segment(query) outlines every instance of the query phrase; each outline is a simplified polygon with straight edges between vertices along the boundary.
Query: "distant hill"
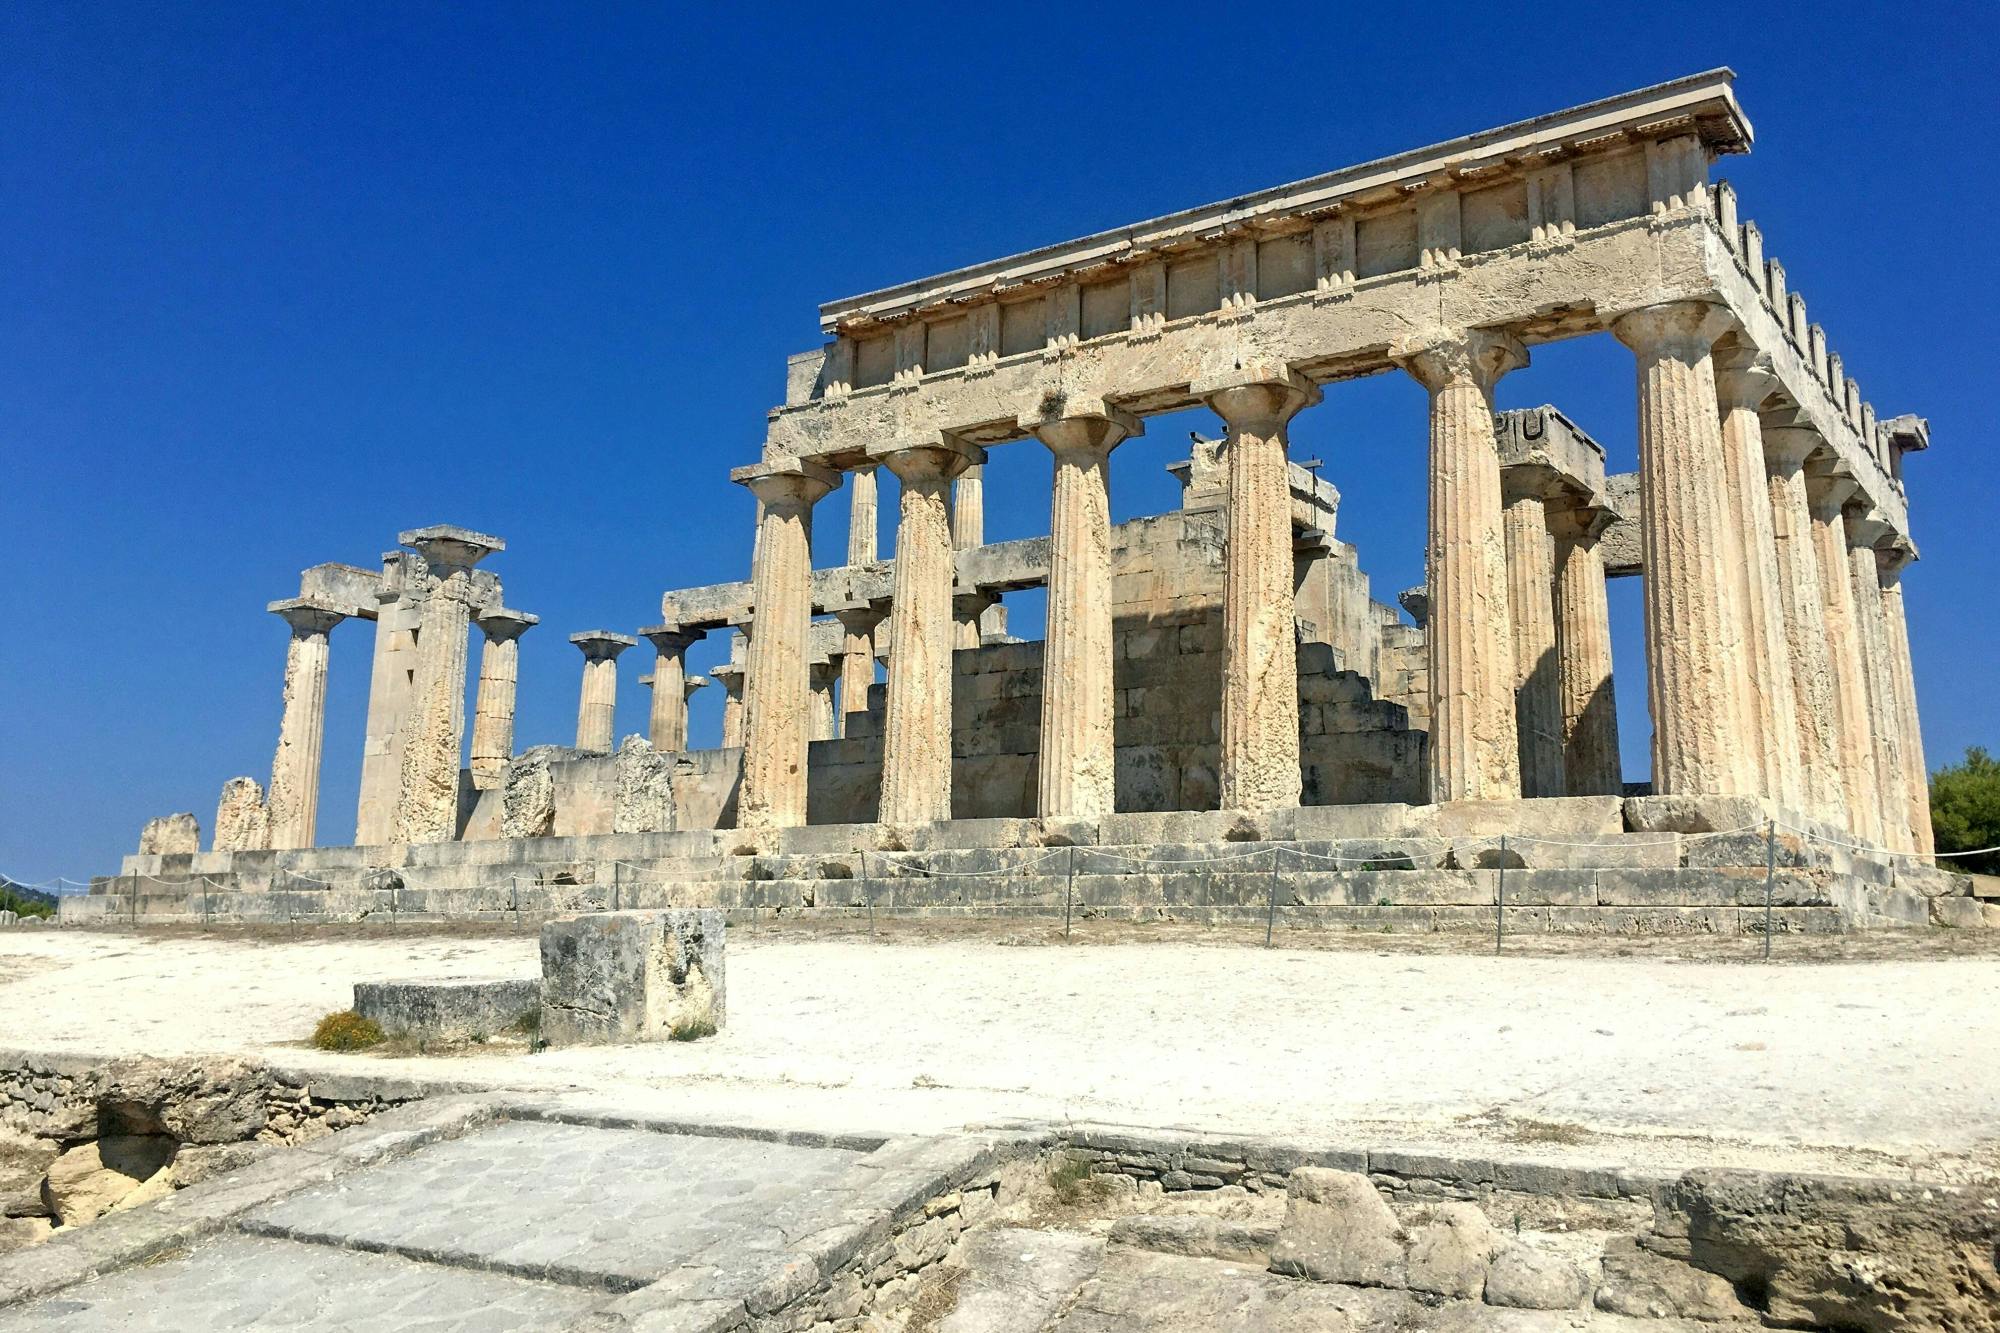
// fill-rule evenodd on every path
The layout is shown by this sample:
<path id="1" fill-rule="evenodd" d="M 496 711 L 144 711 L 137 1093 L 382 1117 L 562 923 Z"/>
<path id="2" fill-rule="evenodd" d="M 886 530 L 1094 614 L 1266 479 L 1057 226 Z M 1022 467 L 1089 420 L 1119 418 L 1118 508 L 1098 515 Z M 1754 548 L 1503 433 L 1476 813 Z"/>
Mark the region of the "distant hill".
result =
<path id="1" fill-rule="evenodd" d="M 55 896 L 0 878 L 0 910 L 10 910 L 22 916 L 54 917 L 57 909 Z"/>

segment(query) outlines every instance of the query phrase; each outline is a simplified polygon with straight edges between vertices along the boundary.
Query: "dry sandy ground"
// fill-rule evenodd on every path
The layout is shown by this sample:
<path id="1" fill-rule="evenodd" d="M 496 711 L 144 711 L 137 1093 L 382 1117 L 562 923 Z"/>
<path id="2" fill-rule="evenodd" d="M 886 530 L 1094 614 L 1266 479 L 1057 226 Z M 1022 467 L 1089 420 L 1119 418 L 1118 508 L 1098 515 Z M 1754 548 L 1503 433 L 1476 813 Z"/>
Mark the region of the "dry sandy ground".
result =
<path id="1" fill-rule="evenodd" d="M 1064 947 L 1042 931 L 991 929 L 954 936 L 840 937 L 738 930 L 730 940 L 728 1027 L 700 1044 L 395 1059 L 326 1055 L 296 1046 L 320 1015 L 348 1005 L 356 979 L 534 974 L 534 934 L 139 935 L 91 931 L 0 931 L 0 1042 L 37 1049 L 150 1054 L 255 1051 L 295 1064 L 557 1089 L 693 1117 L 797 1127 L 916 1131 L 1024 1120 L 1074 1120 L 1249 1134 L 1344 1146 L 1431 1146 L 1504 1156 L 1655 1166 L 1725 1163 L 1950 1176 L 2000 1169 L 2000 954 L 1983 947 L 1759 967 L 1739 941 L 1713 959 L 1677 960 L 1665 946 L 1492 956 L 1472 940 L 1429 950 L 1348 939 L 1340 948 L 1250 948 L 1259 935 L 1132 934 Z"/>

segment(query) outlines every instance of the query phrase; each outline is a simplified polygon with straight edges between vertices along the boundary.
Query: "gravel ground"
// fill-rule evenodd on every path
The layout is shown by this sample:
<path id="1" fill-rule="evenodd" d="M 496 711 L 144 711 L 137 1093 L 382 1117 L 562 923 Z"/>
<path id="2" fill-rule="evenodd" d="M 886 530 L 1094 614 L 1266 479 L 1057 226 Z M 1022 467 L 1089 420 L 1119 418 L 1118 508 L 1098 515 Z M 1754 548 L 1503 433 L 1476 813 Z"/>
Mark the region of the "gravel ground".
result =
<path id="1" fill-rule="evenodd" d="M 321 1014 L 348 1005 L 354 980 L 534 974 L 533 932 L 328 930 L 312 933 L 0 931 L 0 1004 L 10 1045 L 100 1053 L 255 1052 L 294 1063 L 547 1088 L 735 1123 L 894 1131 L 1070 1119 L 1363 1146 L 1403 1146 L 1657 1167 L 1710 1163 L 1957 1176 L 2000 1170 L 2000 940 L 1967 933 L 1779 943 L 1782 964 L 1760 966 L 1752 943 L 1529 942 L 1496 958 L 1488 941 L 1302 935 L 1263 950 L 1260 932 L 1095 927 L 1068 947 L 1042 925 L 887 929 L 882 939 L 769 928 L 731 934 L 729 1027 L 708 1042 L 523 1054 L 476 1048 L 469 1054 L 396 1059 L 326 1055 L 297 1045 Z"/>

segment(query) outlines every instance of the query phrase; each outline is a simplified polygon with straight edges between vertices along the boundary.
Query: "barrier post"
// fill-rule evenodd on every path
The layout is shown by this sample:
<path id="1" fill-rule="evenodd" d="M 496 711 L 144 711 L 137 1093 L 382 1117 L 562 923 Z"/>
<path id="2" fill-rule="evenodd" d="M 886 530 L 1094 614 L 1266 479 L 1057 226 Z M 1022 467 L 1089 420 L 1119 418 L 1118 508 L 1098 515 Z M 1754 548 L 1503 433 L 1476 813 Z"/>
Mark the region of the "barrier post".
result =
<path id="1" fill-rule="evenodd" d="M 1499 844 L 1499 862 L 1496 889 L 1496 954 L 1502 951 L 1504 940 L 1505 878 L 1507 866 L 1507 837 L 1502 833 Z"/>
<path id="2" fill-rule="evenodd" d="M 1270 877 L 1269 900 L 1267 911 L 1267 926 L 1265 944 L 1266 948 L 1272 947 L 1272 940 L 1277 902 L 1278 882 L 1279 848 L 1273 845 Z"/>
<path id="3" fill-rule="evenodd" d="M 1067 941 L 1071 937 L 1076 848 L 1073 843 L 1068 850 L 1065 900 L 1064 937 Z"/>
<path id="4" fill-rule="evenodd" d="M 1773 924 L 1773 887 L 1775 868 L 1775 819 L 1767 819 L 1767 844 L 1765 888 L 1763 958 L 1768 961 L 1771 956 Z"/>

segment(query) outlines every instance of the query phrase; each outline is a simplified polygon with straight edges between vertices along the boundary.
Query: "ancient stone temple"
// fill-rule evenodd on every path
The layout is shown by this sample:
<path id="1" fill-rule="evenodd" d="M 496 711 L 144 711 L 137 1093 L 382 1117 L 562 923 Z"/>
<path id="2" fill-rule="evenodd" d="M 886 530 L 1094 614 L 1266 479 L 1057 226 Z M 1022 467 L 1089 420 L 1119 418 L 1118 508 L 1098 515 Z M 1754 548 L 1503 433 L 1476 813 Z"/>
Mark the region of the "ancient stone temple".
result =
<path id="1" fill-rule="evenodd" d="M 670 881 L 702 858 L 907 848 L 1198 843 L 1463 832 L 1704 834 L 1740 819 L 1903 854 L 1929 851 L 1927 792 L 1900 581 L 1913 557 L 1902 460 L 1930 443 L 1921 417 L 1878 415 L 1714 166 L 1752 144 L 1728 71 L 1713 71 L 1354 167 L 823 305 L 824 345 L 791 357 L 760 456 L 731 473 L 756 499 L 747 581 L 665 592 L 657 625 L 571 635 L 585 657 L 576 745 L 514 752 L 515 642 L 537 619 L 504 608 L 498 580 L 479 563 L 505 543 L 458 527 L 407 531 L 380 570 L 317 566 L 278 611 L 290 626 L 281 739 L 261 813 L 252 782 L 227 795 L 231 842 L 197 859 L 254 887 L 275 871 L 430 866 L 459 886 L 466 866 L 575 866 L 616 859 Z M 1370 466 L 1360 455 L 1309 468 L 1289 456 L 1288 432 L 1303 415 L 1337 412 L 1342 381 L 1408 374 L 1429 396 L 1405 447 L 1428 450 L 1425 585 L 1385 602 L 1337 531 L 1342 472 Z M 1637 472 L 1607 473 L 1604 449 L 1558 406 L 1496 412 L 1494 386 L 1545 343 L 1607 337 L 1629 349 L 1637 391 Z M 286 862 L 277 852 L 312 847 L 330 630 L 348 618 L 376 621 L 357 846 Z M 1160 414 L 1202 405 L 1222 426 L 1174 466 L 1183 497 L 1175 511 L 1113 525 L 1120 446 Z M 1047 455 L 1048 536 L 987 544 L 982 509 L 987 454 L 1011 446 Z M 722 747 L 690 749 L 688 649 L 724 634 Z M 652 645 L 650 734 L 619 749 L 611 726 L 620 654 L 642 636 Z M 1643 581 L 1645 660 L 1612 664 L 1606 579 Z M 1629 790 L 1619 762 L 1617 691 L 1642 693 L 1652 722 L 1651 775 Z M 837 503 L 848 511 L 847 563 L 812 567 L 813 518 Z M 1043 637 L 1009 635 L 1006 596 L 1046 589 Z M 468 637 L 484 636 L 470 763 L 462 766 Z M 470 861 L 421 848 L 499 840 L 518 845 Z M 899 482 L 894 516 L 877 512 L 882 470 Z M 881 522 L 894 522 L 894 560 L 877 559 Z"/>

